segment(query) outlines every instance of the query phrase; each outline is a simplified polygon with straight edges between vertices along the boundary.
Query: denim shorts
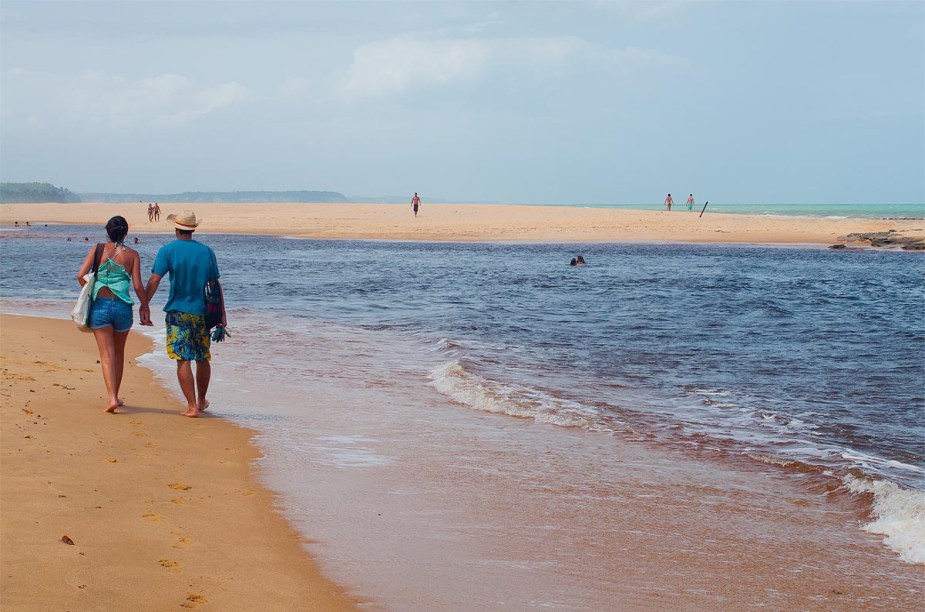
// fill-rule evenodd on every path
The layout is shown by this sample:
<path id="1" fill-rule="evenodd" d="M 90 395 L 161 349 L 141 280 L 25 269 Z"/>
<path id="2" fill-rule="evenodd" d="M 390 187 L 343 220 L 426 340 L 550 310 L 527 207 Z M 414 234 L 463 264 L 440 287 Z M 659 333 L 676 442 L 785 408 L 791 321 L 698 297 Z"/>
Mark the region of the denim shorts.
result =
<path id="1" fill-rule="evenodd" d="M 133 325 L 133 306 L 117 298 L 98 297 L 91 302 L 88 326 L 92 329 L 100 329 L 111 325 L 115 332 L 128 332 Z"/>

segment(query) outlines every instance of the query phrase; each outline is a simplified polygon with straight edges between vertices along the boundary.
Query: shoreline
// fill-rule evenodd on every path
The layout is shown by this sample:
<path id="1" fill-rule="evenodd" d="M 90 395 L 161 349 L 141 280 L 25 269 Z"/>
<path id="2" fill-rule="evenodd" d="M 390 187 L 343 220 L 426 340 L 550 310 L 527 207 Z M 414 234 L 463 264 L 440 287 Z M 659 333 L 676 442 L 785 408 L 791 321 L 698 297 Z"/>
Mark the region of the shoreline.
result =
<path id="1" fill-rule="evenodd" d="M 575 243 L 642 242 L 780 245 L 843 245 L 847 247 L 870 245 L 869 236 L 880 235 L 896 238 L 895 247 L 920 244 L 925 249 L 925 219 L 892 219 L 797 217 L 710 212 L 701 218 L 696 211 L 668 211 L 494 204 L 488 205 L 437 204 L 423 207 L 417 218 L 403 204 L 226 204 L 212 203 L 164 204 L 160 223 L 148 222 L 146 203 L 114 204 L 87 203 L 83 204 L 0 204 L 0 223 L 5 226 L 26 222 L 101 225 L 114 214 L 122 214 L 136 233 L 171 232 L 167 215 L 192 208 L 202 220 L 200 233 L 259 234 L 319 239 L 450 242 L 527 243 Z"/>
<path id="2" fill-rule="evenodd" d="M 92 335 L 79 333 L 70 321 L 2 314 L 0 320 L 3 377 L 1 505 L 2 605 L 19 610 L 122 608 L 195 608 L 210 604 L 222 609 L 285 609 L 294 603 L 315 609 L 352 610 L 361 602 L 324 576 L 306 546 L 307 542 L 279 511 L 279 495 L 258 481 L 254 461 L 262 456 L 252 440 L 254 432 L 220 417 L 210 416 L 193 421 L 179 417 L 179 404 L 137 359 L 153 349 L 151 341 L 135 331 L 129 337 L 123 386 L 125 405 L 116 416 L 102 413 L 105 393 Z"/>
<path id="3" fill-rule="evenodd" d="M 253 432 L 222 419 L 206 418 L 192 422 L 175 416 L 181 406 L 168 398 L 168 409 L 150 409 L 153 399 L 146 395 L 143 406 L 132 401 L 138 393 L 126 394 L 126 403 L 140 412 L 123 416 L 130 419 L 121 440 L 116 433 L 103 431 L 99 426 L 123 420 L 96 414 L 96 405 L 76 416 L 73 423 L 64 423 L 65 434 L 83 444 L 73 452 L 87 458 L 90 469 L 70 465 L 70 478 L 82 478 L 85 489 L 93 484 L 91 470 L 102 472 L 143 468 L 140 483 L 144 506 L 137 500 L 138 511 L 119 509 L 115 497 L 131 490 L 119 481 L 77 500 L 76 484 L 58 474 L 38 478 L 41 484 L 47 480 L 52 493 L 64 492 L 68 498 L 50 501 L 78 503 L 87 521 L 100 521 L 96 534 L 54 528 L 79 516 L 73 512 L 58 518 L 58 511 L 47 516 L 27 509 L 24 517 L 16 517 L 29 529 L 34 518 L 43 523 L 20 537 L 16 527 L 9 527 L 7 513 L 3 517 L 3 599 L 15 609 L 33 609 L 26 605 L 17 608 L 18 601 L 6 601 L 10 594 L 27 592 L 21 583 L 16 590 L 8 587 L 8 548 L 12 532 L 15 544 L 29 546 L 42 553 L 42 566 L 29 568 L 36 582 L 28 587 L 41 593 L 38 599 L 28 590 L 28 601 L 43 601 L 46 605 L 33 608 L 45 609 L 61 602 L 80 609 L 122 601 L 123 594 L 117 582 L 98 600 L 89 599 L 88 590 L 102 588 L 96 577 L 109 573 L 112 581 L 128 579 L 139 585 L 137 596 L 143 609 L 153 600 L 144 594 L 146 588 L 170 593 L 157 609 L 179 605 L 187 609 L 211 602 L 221 609 L 292 609 L 295 601 L 313 609 L 340 609 L 334 605 L 308 603 L 294 591 L 277 589 L 258 579 L 257 586 L 242 584 L 235 571 L 253 563 L 274 577 L 278 572 L 302 584 L 299 570 L 292 573 L 276 564 L 289 548 L 298 548 L 300 559 L 312 555 L 313 542 L 297 532 L 318 534 L 316 558 L 334 560 L 332 574 L 342 584 L 351 584 L 355 591 L 377 599 L 358 601 L 360 606 L 392 601 L 396 593 L 376 588 L 375 578 L 390 570 L 395 559 L 413 559 L 412 585 L 417 594 L 442 603 L 446 609 L 465 609 L 473 568 L 462 563 L 460 558 L 447 556 L 450 542 L 461 541 L 469 545 L 479 542 L 478 533 L 466 527 L 483 525 L 486 516 L 494 517 L 496 527 L 524 525 L 516 507 L 544 508 L 550 500 L 557 502 L 551 515 L 567 517 L 564 523 L 549 533 L 545 527 L 536 532 L 530 530 L 548 524 L 539 517 L 526 521 L 527 530 L 496 532 L 497 538 L 485 541 L 491 559 L 508 560 L 516 565 L 501 573 L 494 588 L 506 588 L 515 583 L 525 592 L 569 591 L 573 580 L 580 579 L 595 589 L 610 582 L 615 574 L 622 578 L 598 593 L 601 600 L 631 607 L 654 608 L 682 604 L 706 610 L 709 602 L 753 601 L 748 593 L 759 594 L 762 587 L 771 589 L 764 596 L 756 595 L 759 601 L 775 601 L 781 609 L 801 609 L 808 606 L 838 607 L 847 602 L 865 603 L 873 609 L 890 603 L 891 609 L 916 609 L 909 603 L 921 597 L 920 568 L 900 562 L 881 542 L 881 537 L 862 532 L 856 523 L 867 506 L 862 498 L 837 493 L 818 503 L 821 488 L 807 487 L 801 476 L 787 471 L 768 475 L 751 464 L 741 465 L 701 461 L 669 448 L 652 448 L 632 442 L 618 445 L 619 464 L 630 468 L 615 480 L 600 484 L 594 475 L 599 467 L 600 437 L 571 429 L 553 430 L 553 447 L 570 449 L 562 458 L 575 465 L 567 472 L 590 475 L 588 482 L 569 483 L 577 489 L 534 487 L 527 481 L 512 480 L 509 490 L 536 502 L 512 506 L 505 497 L 492 495 L 497 487 L 486 487 L 482 477 L 471 478 L 473 469 L 482 474 L 479 457 L 503 457 L 506 465 L 491 465 L 500 474 L 517 474 L 516 466 L 529 463 L 534 449 L 550 443 L 549 431 L 523 420 L 480 415 L 465 411 L 438 414 L 425 405 L 417 406 L 422 420 L 427 417 L 454 423 L 450 428 L 466 452 L 450 453 L 459 458 L 444 466 L 438 461 L 426 463 L 432 467 L 412 480 L 400 473 L 360 471 L 346 476 L 341 468 L 320 463 L 307 470 L 299 469 L 312 496 L 333 499 L 333 510 L 320 503 L 304 504 L 302 513 L 286 512 L 286 494 L 271 494 L 264 506 L 273 508 L 272 513 L 277 519 L 282 516 L 292 539 L 282 542 L 282 556 L 276 548 L 280 543 L 248 540 L 246 532 L 264 527 L 264 517 L 253 518 L 245 527 L 228 527 L 229 506 L 256 500 L 263 493 L 251 484 L 225 486 L 213 481 L 215 473 L 197 473 L 228 459 L 247 463 L 253 478 L 255 451 L 251 457 L 239 457 L 223 432 L 227 429 L 249 443 Z M 5 382 L 14 382 L 17 372 L 10 373 L 10 354 L 36 368 L 34 389 L 41 387 L 56 395 L 60 388 L 41 380 L 41 372 L 70 356 L 66 354 L 72 344 L 79 344 L 88 363 L 82 371 L 87 382 L 68 383 L 60 391 L 72 394 L 89 386 L 91 398 L 98 403 L 103 401 L 102 383 L 95 365 L 95 347 L 89 336 L 75 332 L 69 320 L 62 321 L 60 330 L 49 324 L 51 320 L 33 319 L 42 331 L 21 332 L 26 343 L 42 336 L 57 338 L 55 358 L 48 358 L 50 342 L 37 342 L 34 354 L 22 354 L 9 341 L 9 315 L 0 318 L 4 352 Z M 556 558 L 547 548 L 552 533 L 558 538 L 581 537 L 603 527 L 615 534 L 607 547 L 581 546 L 582 555 L 593 555 L 602 573 L 556 575 L 539 572 L 534 576 L 515 572 L 518 560 Z M 350 430 L 365 440 L 376 438 L 375 456 L 399 457 L 410 452 L 418 457 L 423 448 L 416 446 L 417 434 L 401 427 L 390 430 L 393 438 L 369 420 L 370 433 Z M 61 591 L 44 591 L 58 573 L 59 556 L 86 551 L 95 560 L 102 554 L 128 554 L 128 564 L 141 565 L 136 550 L 143 550 L 148 562 L 145 567 L 118 567 L 118 578 L 108 565 L 89 565 L 90 559 L 79 558 L 64 569 Z M 315 396 L 317 404 L 312 411 L 312 430 L 324 435 L 338 435 L 337 428 L 325 432 L 325 423 L 334 415 L 338 420 L 345 406 L 359 407 L 354 396 L 332 388 L 330 395 Z M 31 426 L 35 431 L 22 432 L 20 422 L 9 439 L 11 421 L 4 410 L 3 449 L 11 449 L 10 439 L 21 444 L 48 443 L 46 431 L 63 417 L 43 409 L 27 416 L 41 422 Z M 166 426 L 160 434 L 188 433 L 187 439 L 166 452 L 171 453 L 159 481 L 151 476 L 159 467 L 152 464 L 156 450 L 147 446 L 167 444 L 153 431 L 156 422 Z M 355 564 L 345 563 L 345 557 L 330 546 L 339 540 L 354 549 L 352 542 L 372 543 Z M 110 533 L 142 544 L 111 552 L 109 545 L 97 546 L 92 537 L 110 537 Z M 199 564 L 191 555 L 206 546 L 229 547 L 216 551 L 222 559 Z M 126 372 L 146 374 L 161 393 L 168 392 L 147 367 L 138 367 L 135 359 L 127 361 Z M 494 427 L 504 435 L 485 438 L 473 425 L 485 418 L 495 420 Z M 579 491 L 604 503 L 572 505 L 562 491 Z M 192 520 L 197 517 L 214 525 L 217 540 L 207 541 Z M 144 530 L 159 530 L 161 542 L 130 531 L 140 524 Z M 469 572 L 433 573 L 430 568 L 444 568 L 447 564 L 468 567 Z M 217 499 L 218 512 L 201 514 L 205 496 Z M 211 459 L 196 452 L 211 440 L 219 442 Z M 892 578 L 882 585 L 868 571 L 872 565 Z M 46 536 L 60 537 L 59 531 L 75 539 L 75 547 L 66 546 Z M 409 494 L 416 493 L 424 507 L 409 513 Z M 278 475 L 269 481 L 270 491 L 285 491 Z M 151 341 L 134 333 L 132 341 L 143 340 L 140 352 L 151 348 Z M 124 447 L 143 445 L 142 454 L 133 458 Z M 34 409 L 37 394 L 27 395 L 28 387 L 19 391 Z M 92 513 L 115 513 L 126 521 L 110 521 L 108 516 L 100 518 Z M 433 520 L 449 513 L 454 517 L 449 527 Z M 65 586 L 78 589 L 85 587 L 72 599 L 66 599 Z M 4 454 L 4 487 L 9 486 L 9 472 Z M 100 437 L 106 444 L 97 448 L 92 440 L 87 444 L 88 437 Z M 461 594 L 457 600 L 445 594 L 455 588 Z M 37 479 L 31 470 L 23 482 L 32 483 Z M 750 559 L 757 546 L 763 547 L 759 558 Z M 198 510 L 193 516 L 176 514 L 182 510 Z M 44 493 L 44 486 L 35 488 L 34 498 Z M 42 437 L 18 440 L 23 433 Z M 187 490 L 171 488 L 175 484 L 192 487 Z M 17 414 L 19 407 L 13 402 L 8 408 Z M 438 445 L 437 452 L 446 453 L 448 446 Z M 563 568 L 568 566 L 567 554 L 560 560 Z M 409 566 L 399 564 L 395 571 L 406 571 Z M 49 519 L 62 519 L 49 529 Z M 233 588 L 250 589 L 244 596 Z M 10 503 L 4 489 L 3 503 Z M 275 449 L 264 450 L 272 458 Z M 266 590 L 279 597 L 271 600 Z M 79 583 L 66 582 L 77 576 Z M 354 513 L 345 513 L 344 508 L 352 508 Z M 281 477 L 289 481 L 292 473 Z M 396 466 L 395 460 L 384 465 Z M 746 568 L 741 573 L 734 566 Z M 196 474 L 185 474 L 191 468 Z M 44 548 L 33 546 L 38 541 Z M 202 576 L 204 567 L 210 572 Z M 396 497 L 397 490 L 405 493 Z"/>

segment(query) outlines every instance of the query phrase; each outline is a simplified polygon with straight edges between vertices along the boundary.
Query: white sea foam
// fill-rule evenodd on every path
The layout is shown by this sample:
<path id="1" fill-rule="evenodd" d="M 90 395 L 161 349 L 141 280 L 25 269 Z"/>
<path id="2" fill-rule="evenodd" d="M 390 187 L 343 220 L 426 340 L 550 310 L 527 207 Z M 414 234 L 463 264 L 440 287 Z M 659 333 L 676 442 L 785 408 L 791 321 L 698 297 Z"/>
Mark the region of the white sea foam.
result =
<path id="1" fill-rule="evenodd" d="M 440 392 L 455 401 L 483 411 L 510 415 L 562 426 L 599 429 L 594 419 L 595 411 L 576 402 L 552 396 L 537 390 L 514 384 L 507 384 L 487 379 L 465 370 L 460 360 L 454 360 L 433 369 L 430 374 L 433 386 Z"/>
<path id="2" fill-rule="evenodd" d="M 863 527 L 868 532 L 884 535 L 884 542 L 895 551 L 907 562 L 925 564 L 925 491 L 904 489 L 892 482 L 885 480 L 866 480 L 847 475 L 843 480 L 848 491 L 855 493 L 873 493 L 873 513 L 876 519 Z"/>

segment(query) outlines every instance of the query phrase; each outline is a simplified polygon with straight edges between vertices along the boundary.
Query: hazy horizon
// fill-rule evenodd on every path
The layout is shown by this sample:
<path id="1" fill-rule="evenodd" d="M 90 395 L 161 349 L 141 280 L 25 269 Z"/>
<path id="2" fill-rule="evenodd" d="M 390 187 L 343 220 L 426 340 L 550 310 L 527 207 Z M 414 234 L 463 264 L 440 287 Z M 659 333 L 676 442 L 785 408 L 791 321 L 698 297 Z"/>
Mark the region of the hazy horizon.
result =
<path id="1" fill-rule="evenodd" d="M 662 1 L 642 2 L 30 2 L 4 0 L 0 12 L 0 174 L 6 182 L 49 182 L 77 193 L 176 193 L 202 191 L 335 191 L 345 194 L 420 194 L 441 200 L 551 204 L 659 204 L 670 191 L 676 198 L 747 203 L 925 203 L 925 4 L 913 1 L 803 2 Z"/>

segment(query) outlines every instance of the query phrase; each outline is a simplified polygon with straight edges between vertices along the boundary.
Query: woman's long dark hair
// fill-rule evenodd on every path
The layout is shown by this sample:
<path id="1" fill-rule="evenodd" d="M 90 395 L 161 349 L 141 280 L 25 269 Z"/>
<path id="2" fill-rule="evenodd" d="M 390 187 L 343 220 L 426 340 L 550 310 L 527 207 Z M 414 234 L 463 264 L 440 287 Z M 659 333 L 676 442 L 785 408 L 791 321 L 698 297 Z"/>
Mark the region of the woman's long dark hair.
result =
<path id="1" fill-rule="evenodd" d="M 125 218 L 121 216 L 115 216 L 110 219 L 106 225 L 106 230 L 110 240 L 117 243 L 122 241 L 128 233 L 128 224 Z"/>

